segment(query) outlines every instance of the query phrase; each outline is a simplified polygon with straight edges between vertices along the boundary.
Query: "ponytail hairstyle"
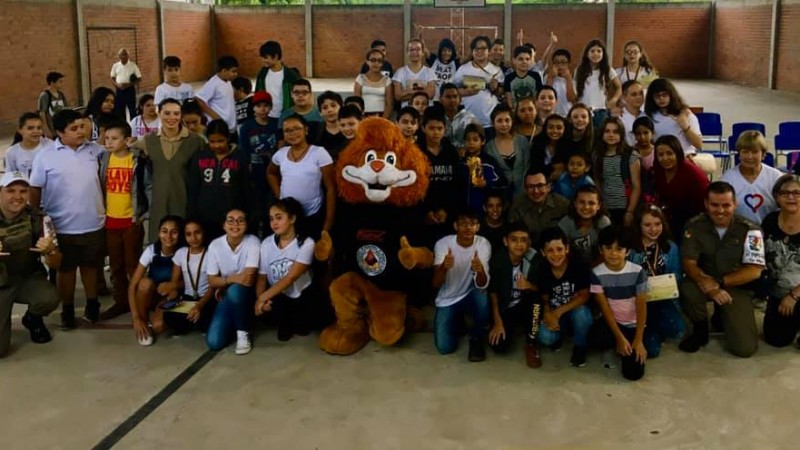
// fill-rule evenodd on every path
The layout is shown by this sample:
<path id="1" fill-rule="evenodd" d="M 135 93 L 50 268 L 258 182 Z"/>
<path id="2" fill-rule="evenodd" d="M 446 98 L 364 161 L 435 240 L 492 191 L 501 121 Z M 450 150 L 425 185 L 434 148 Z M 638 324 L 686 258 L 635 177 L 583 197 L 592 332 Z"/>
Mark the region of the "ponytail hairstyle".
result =
<path id="1" fill-rule="evenodd" d="M 19 117 L 18 122 L 18 130 L 23 128 L 29 120 L 36 120 L 41 121 L 41 117 L 37 113 L 33 112 L 25 112 Z M 15 131 L 13 139 L 12 145 L 19 143 L 23 140 L 22 136 L 19 131 Z"/>
<path id="2" fill-rule="evenodd" d="M 294 197 L 284 197 L 286 198 L 276 200 L 271 206 L 279 209 L 295 219 L 294 226 L 298 244 L 298 246 L 302 246 L 306 238 L 310 236 L 308 228 L 309 224 L 307 222 L 304 210 L 301 204 Z M 279 237 L 276 233 L 274 238 L 277 244 L 279 241 Z"/>
<path id="3" fill-rule="evenodd" d="M 177 226 L 180 231 L 178 241 L 175 248 L 176 250 L 185 246 L 185 242 L 184 229 L 185 229 L 184 220 L 181 216 L 175 215 L 165 215 L 159 222 L 158 230 L 166 223 L 169 222 L 175 222 Z M 153 244 L 155 254 L 160 254 L 162 249 L 162 245 L 160 239 L 156 238 Z"/>
<path id="4" fill-rule="evenodd" d="M 151 94 L 144 94 L 142 95 L 141 95 L 138 101 L 137 106 L 136 113 L 144 119 L 143 117 L 143 113 L 145 104 L 149 101 L 153 101 L 155 97 Z"/>

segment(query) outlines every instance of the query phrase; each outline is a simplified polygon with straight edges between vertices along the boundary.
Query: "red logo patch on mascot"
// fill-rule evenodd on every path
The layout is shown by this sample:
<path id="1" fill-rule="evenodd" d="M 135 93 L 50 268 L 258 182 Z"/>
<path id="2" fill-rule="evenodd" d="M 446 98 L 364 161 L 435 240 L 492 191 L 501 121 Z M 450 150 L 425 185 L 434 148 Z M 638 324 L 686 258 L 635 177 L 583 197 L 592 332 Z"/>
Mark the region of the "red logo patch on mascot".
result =
<path id="1" fill-rule="evenodd" d="M 405 140 L 396 125 L 382 118 L 368 118 L 361 123 L 356 137 L 339 156 L 336 165 L 338 198 L 336 223 L 330 235 L 324 232 L 315 249 L 316 259 L 327 260 L 334 253 L 342 266 L 343 274 L 330 284 L 330 295 L 336 314 L 336 322 L 324 330 L 320 338 L 320 347 L 328 353 L 343 355 L 355 353 L 372 339 L 383 345 L 393 345 L 405 333 L 407 290 L 411 269 L 431 267 L 433 255 L 429 248 L 411 246 L 420 242 L 419 234 L 423 231 L 424 213 L 421 206 L 429 185 L 430 166 L 426 157 L 414 144 Z"/>

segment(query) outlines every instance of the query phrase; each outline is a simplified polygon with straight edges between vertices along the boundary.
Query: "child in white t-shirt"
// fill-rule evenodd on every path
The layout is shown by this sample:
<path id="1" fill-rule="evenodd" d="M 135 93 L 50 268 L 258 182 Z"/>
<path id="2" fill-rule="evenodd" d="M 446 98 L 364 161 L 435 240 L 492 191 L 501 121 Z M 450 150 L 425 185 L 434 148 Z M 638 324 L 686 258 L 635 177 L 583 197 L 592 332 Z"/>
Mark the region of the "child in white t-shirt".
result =
<path id="1" fill-rule="evenodd" d="M 289 340 L 293 334 L 307 335 L 319 320 L 317 301 L 312 285 L 311 265 L 314 258 L 314 240 L 307 236 L 303 229 L 304 212 L 299 202 L 293 198 L 289 197 L 277 201 L 269 210 L 270 227 L 274 233 L 261 243 L 259 273 L 256 287 L 257 299 L 255 308 L 256 316 L 272 311 L 277 322 L 279 342 Z"/>
<path id="2" fill-rule="evenodd" d="M 139 263 L 128 285 L 128 296 L 133 322 L 133 328 L 140 345 L 145 346 L 153 345 L 155 335 L 164 330 L 163 310 L 159 308 L 153 308 L 153 301 L 160 303 L 163 299 L 176 299 L 178 286 L 172 282 L 173 260 L 175 253 L 182 243 L 180 237 L 183 220 L 177 216 L 167 215 L 159 221 L 158 234 L 158 241 L 145 248 L 140 258 Z"/>
<path id="3" fill-rule="evenodd" d="M 208 248 L 203 227 L 199 221 L 190 219 L 184 225 L 184 235 L 187 246 L 178 249 L 172 259 L 174 264 L 172 280 L 176 287 L 183 286 L 183 293 L 178 297 L 177 310 L 168 310 L 164 312 L 164 324 L 176 334 L 184 334 L 194 330 L 206 331 L 210 324 L 217 302 L 213 300 L 213 290 L 209 289 L 207 272 L 208 262 Z"/>
<path id="4" fill-rule="evenodd" d="M 486 329 L 491 315 L 489 301 L 485 290 L 489 283 L 488 264 L 491 257 L 491 245 L 487 239 L 477 235 L 480 226 L 477 213 L 467 208 L 456 214 L 454 225 L 456 234 L 447 236 L 437 241 L 434 250 L 434 265 L 433 286 L 439 290 L 435 300 L 436 308 L 434 323 L 435 346 L 442 355 L 452 353 L 457 349 L 459 339 L 458 326 L 466 313 L 472 314 L 473 324 L 469 332 L 469 361 L 476 362 L 485 360 Z"/>
<path id="5" fill-rule="evenodd" d="M 192 88 L 189 84 L 181 82 L 181 60 L 175 56 L 168 56 L 164 58 L 163 64 L 164 76 L 165 82 L 156 87 L 154 98 L 155 105 L 159 105 L 165 98 L 172 98 L 182 103 L 186 100 L 191 98 L 195 95 Z"/>
<path id="6" fill-rule="evenodd" d="M 575 85 L 571 71 L 571 53 L 565 49 L 557 49 L 552 56 L 551 64 L 548 67 L 548 72 L 546 80 L 546 84 L 552 86 L 556 93 L 556 96 L 559 100 L 556 106 L 555 113 L 567 118 L 573 102 L 576 98 Z"/>
<path id="7" fill-rule="evenodd" d="M 17 171 L 23 173 L 30 178 L 33 160 L 39 150 L 53 141 L 43 136 L 43 124 L 42 120 L 38 114 L 31 112 L 23 114 L 19 119 L 17 133 L 20 140 L 10 147 L 6 153 L 5 160 L 5 171 L 10 172 Z"/>
<path id="8" fill-rule="evenodd" d="M 621 85 L 616 72 L 610 66 L 604 44 L 596 39 L 589 42 L 585 47 L 580 65 L 575 72 L 576 102 L 585 104 L 592 109 L 594 125 L 597 128 L 616 105 L 621 95 Z"/>
<path id="9" fill-rule="evenodd" d="M 227 212 L 224 222 L 224 235 L 216 239 L 209 244 L 207 270 L 209 287 L 215 290 L 215 297 L 218 303 L 206 336 L 207 347 L 217 352 L 227 346 L 235 334 L 236 338 L 235 354 L 242 355 L 249 353 L 253 347 L 250 338 L 250 324 L 254 308 L 253 304 L 255 296 L 254 285 L 259 263 L 260 241 L 255 235 L 247 234 L 247 218 L 245 213 L 237 208 Z"/>
<path id="10" fill-rule="evenodd" d="M 218 61 L 218 72 L 206 82 L 202 88 L 197 91 L 195 98 L 200 107 L 208 120 L 221 119 L 226 122 L 230 130 L 235 130 L 237 125 L 234 92 L 231 81 L 238 77 L 238 61 L 233 56 L 223 56 Z"/>
<path id="11" fill-rule="evenodd" d="M 672 135 L 678 138 L 684 151 L 685 156 L 691 159 L 702 146 L 702 135 L 698 119 L 684 101 L 670 80 L 663 78 L 658 78 L 651 83 L 646 92 L 644 107 L 645 113 L 652 118 L 654 125 L 654 139 L 667 135 Z"/>
<path id="12" fill-rule="evenodd" d="M 131 136 L 134 140 L 152 133 L 158 133 L 160 126 L 160 120 L 154 101 L 154 96 L 150 94 L 145 94 L 140 97 L 137 106 L 137 116 L 130 121 L 130 126 L 132 131 Z"/>

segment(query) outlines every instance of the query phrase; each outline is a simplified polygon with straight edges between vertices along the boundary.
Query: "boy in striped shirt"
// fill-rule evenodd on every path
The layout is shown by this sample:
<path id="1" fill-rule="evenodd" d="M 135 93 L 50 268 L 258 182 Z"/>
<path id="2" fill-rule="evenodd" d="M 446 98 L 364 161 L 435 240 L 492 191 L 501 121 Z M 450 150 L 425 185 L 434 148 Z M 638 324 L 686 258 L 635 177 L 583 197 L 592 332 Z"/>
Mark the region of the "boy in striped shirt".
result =
<path id="1" fill-rule="evenodd" d="M 624 242 L 622 230 L 615 226 L 609 226 L 600 231 L 598 240 L 600 245 L 603 262 L 593 269 L 590 278 L 590 291 L 594 296 L 602 312 L 605 322 L 598 327 L 595 342 L 604 348 L 611 348 L 616 342 L 616 349 L 622 358 L 622 376 L 629 380 L 638 380 L 644 376 L 644 365 L 647 355 L 643 342 L 646 314 L 646 302 L 647 276 L 642 267 L 627 260 L 628 248 Z"/>

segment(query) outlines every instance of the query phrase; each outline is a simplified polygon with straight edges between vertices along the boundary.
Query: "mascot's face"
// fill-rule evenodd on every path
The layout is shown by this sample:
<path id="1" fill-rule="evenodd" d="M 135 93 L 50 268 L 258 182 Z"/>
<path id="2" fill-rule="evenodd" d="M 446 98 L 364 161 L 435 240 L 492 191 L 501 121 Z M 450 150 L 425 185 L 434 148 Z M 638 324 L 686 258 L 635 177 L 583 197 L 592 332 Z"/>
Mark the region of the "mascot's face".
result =
<path id="1" fill-rule="evenodd" d="M 387 120 L 379 118 L 367 118 L 359 127 L 357 136 L 339 156 L 337 163 L 337 173 L 342 176 L 337 178 L 337 185 L 340 195 L 347 201 L 354 203 L 387 203 L 399 206 L 409 206 L 419 203 L 424 197 L 427 190 L 430 170 L 426 156 L 414 145 L 405 140 L 397 127 Z"/>

